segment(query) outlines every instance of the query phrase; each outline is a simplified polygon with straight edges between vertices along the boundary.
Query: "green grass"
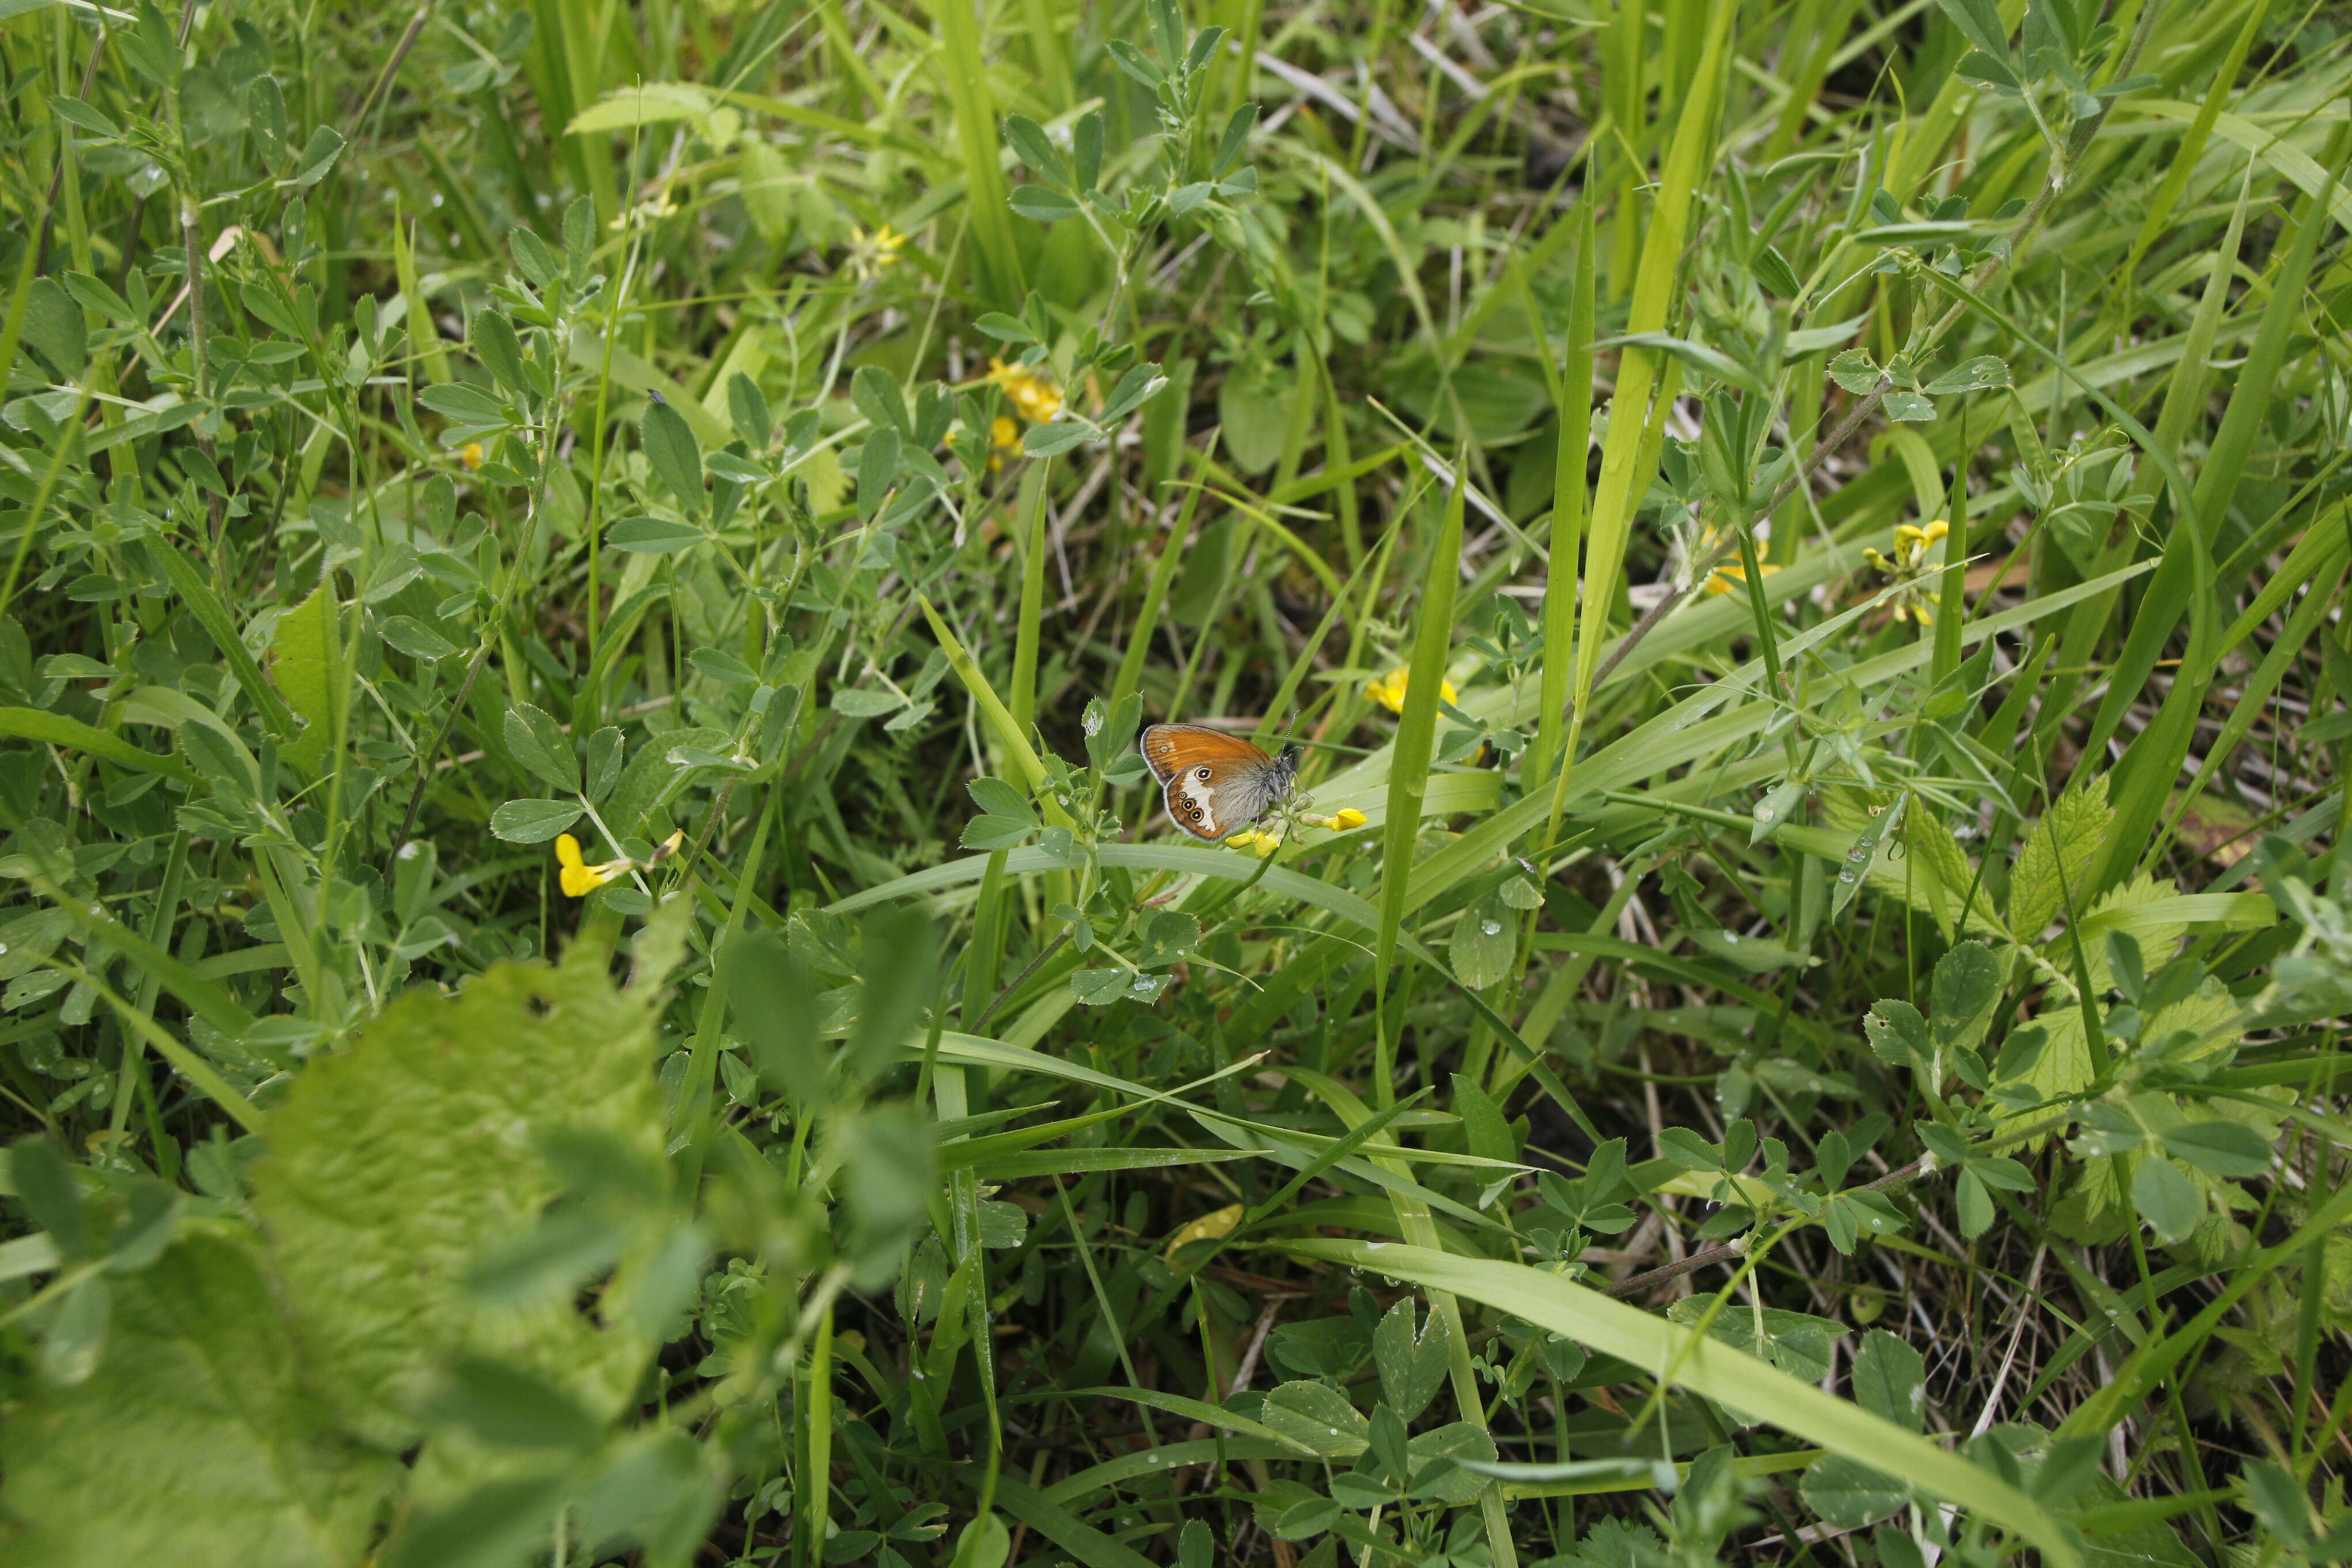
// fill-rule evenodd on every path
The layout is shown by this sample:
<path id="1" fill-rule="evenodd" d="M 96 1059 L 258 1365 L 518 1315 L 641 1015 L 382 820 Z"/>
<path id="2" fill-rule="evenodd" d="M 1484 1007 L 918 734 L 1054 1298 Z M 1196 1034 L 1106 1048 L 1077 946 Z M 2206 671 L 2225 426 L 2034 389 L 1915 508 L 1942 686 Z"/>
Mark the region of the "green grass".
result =
<path id="1" fill-rule="evenodd" d="M 2346 1557 L 2352 1207 L 2338 1069 L 2352 990 L 2352 870 L 2346 862 L 2352 36 L 2334 12 L 2253 0 L 1819 0 L 1523 5 L 543 3 L 372 13 L 276 5 L 100 11 L 48 0 L 0 15 L 0 1555 L 12 1563 L 1111 1565 L 1987 1568 L 2005 1559 L 2284 1567 Z M 1304 753 L 1299 791 L 1240 845 L 1171 833 L 1134 742 L 1159 720 L 1215 722 Z"/>

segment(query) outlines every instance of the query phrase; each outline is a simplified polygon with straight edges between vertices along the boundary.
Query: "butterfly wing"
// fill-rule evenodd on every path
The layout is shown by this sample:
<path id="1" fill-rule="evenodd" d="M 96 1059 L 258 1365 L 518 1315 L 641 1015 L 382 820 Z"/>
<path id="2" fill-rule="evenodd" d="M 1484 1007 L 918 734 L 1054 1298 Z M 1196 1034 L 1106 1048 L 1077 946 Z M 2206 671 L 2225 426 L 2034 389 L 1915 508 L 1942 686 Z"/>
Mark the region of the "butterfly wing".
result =
<path id="1" fill-rule="evenodd" d="M 1144 730 L 1139 746 L 1156 779 L 1163 784 L 1163 800 L 1172 822 L 1193 836 L 1212 842 L 1257 819 L 1280 792 L 1279 770 L 1274 759 L 1247 740 L 1202 725 L 1159 724 Z"/>

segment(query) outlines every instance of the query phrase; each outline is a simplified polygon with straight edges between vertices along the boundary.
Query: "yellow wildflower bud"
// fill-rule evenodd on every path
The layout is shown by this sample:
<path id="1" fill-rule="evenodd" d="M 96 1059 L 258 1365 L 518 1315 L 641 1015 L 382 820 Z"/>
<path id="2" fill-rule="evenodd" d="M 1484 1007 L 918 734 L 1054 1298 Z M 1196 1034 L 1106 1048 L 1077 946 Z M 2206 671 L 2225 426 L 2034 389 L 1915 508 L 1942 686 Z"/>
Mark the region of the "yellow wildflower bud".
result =
<path id="1" fill-rule="evenodd" d="M 1330 818 L 1330 826 L 1334 831 L 1344 832 L 1363 826 L 1369 819 L 1363 812 L 1352 808 L 1344 808 Z"/>
<path id="2" fill-rule="evenodd" d="M 460 453 L 461 463 L 468 471 L 480 469 L 485 459 L 484 447 L 478 440 L 466 443 Z"/>

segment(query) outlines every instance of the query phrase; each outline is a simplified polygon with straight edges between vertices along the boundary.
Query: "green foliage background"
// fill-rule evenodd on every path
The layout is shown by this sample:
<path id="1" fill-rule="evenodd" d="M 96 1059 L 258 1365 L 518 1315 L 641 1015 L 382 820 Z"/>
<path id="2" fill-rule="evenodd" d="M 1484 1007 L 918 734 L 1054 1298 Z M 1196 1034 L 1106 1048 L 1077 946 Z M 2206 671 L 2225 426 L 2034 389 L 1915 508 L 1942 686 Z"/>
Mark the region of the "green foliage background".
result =
<path id="1" fill-rule="evenodd" d="M 1689 1568 L 1727 1561 L 2329 1563 L 2346 1558 L 2352 1249 L 2336 1074 L 2352 982 L 2346 800 L 2350 35 L 2337 14 L 2254 0 L 1512 0 L 1482 7 L 852 0 L 458 0 L 401 16 L 242 0 L 168 9 L 0 0 L 0 1556 L 26 1564 L 826 1563 Z M 1134 741 L 1169 718 L 1300 746 L 1300 790 L 1223 845 L 1171 835 Z"/>

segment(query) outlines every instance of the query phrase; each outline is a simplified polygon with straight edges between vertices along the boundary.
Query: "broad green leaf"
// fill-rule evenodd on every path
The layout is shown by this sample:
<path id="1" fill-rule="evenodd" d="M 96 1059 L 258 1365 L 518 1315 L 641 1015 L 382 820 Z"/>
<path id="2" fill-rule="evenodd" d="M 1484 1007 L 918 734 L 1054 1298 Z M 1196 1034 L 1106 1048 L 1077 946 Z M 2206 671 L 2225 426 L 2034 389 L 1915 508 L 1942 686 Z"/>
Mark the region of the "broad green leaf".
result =
<path id="1" fill-rule="evenodd" d="M 1937 1051 L 1947 1053 L 1957 1047 L 1974 1048 L 1986 1037 L 2002 993 L 2003 966 L 1983 943 L 1969 941 L 1958 944 L 1937 962 L 1932 979 L 1931 1035 Z"/>
<path id="2" fill-rule="evenodd" d="M 603 1328 L 567 1301 L 498 1310 L 476 1304 L 462 1281 L 478 1255 L 528 1234 L 561 1185 L 538 1144 L 553 1133 L 594 1133 L 657 1163 L 662 1123 L 650 1065 L 654 1032 L 645 996 L 612 986 L 605 948 L 583 936 L 560 965 L 513 963 L 490 969 L 451 997 L 416 989 L 395 999 L 348 1049 L 313 1059 L 270 1116 L 270 1153 L 254 1171 L 255 1206 L 270 1236 L 288 1304 L 314 1358 L 319 1381 L 353 1429 L 387 1447 L 405 1447 L 418 1433 L 415 1414 L 439 1355 L 467 1351 L 513 1360 L 605 1419 L 619 1411 L 653 1347 L 625 1328 Z"/>
<path id="3" fill-rule="evenodd" d="M 499 838 L 514 843 L 530 844 L 544 843 L 563 832 L 580 818 L 583 809 L 577 801 L 525 798 L 505 801 L 492 811 L 489 825 L 492 832 Z"/>
<path id="4" fill-rule="evenodd" d="M 1808 1468 L 1799 1489 L 1805 1501 L 1832 1528 L 1843 1531 L 1859 1530 L 1897 1512 L 1909 1500 L 1909 1492 L 1897 1479 L 1844 1455 L 1830 1455 Z"/>
<path id="5" fill-rule="evenodd" d="M 1409 1296 L 1388 1309 L 1373 1333 L 1373 1352 L 1387 1403 L 1408 1421 L 1415 1418 L 1431 1404 L 1443 1384 L 1452 1352 L 1451 1336 L 1444 1315 L 1432 1311 L 1422 1318 L 1416 1333 L 1417 1303 Z"/>
<path id="6" fill-rule="evenodd" d="M 1302 1380 L 1281 1384 L 1266 1394 L 1261 1415 L 1264 1425 L 1282 1437 L 1327 1458 L 1350 1458 L 1363 1452 L 1369 1445 L 1369 1424 L 1342 1394 L 1324 1383 Z"/>
<path id="7" fill-rule="evenodd" d="M 643 420 L 641 431 L 646 455 L 655 476 L 680 505 L 691 512 L 701 508 L 705 497 L 700 446 L 684 417 L 665 400 L 649 404 Z"/>
<path id="8" fill-rule="evenodd" d="M 1864 1020 L 1864 1028 L 1874 1053 L 1887 1066 L 1906 1067 L 1927 1063 L 1933 1048 L 1927 1022 L 1909 1003 L 1885 998 L 1874 1004 Z"/>
<path id="9" fill-rule="evenodd" d="M 2176 1242 L 2186 1238 L 2204 1215 L 2204 1202 L 2189 1173 L 2174 1161 L 2149 1151 L 2141 1154 L 2131 1182 L 2131 1199 L 2139 1215 L 2166 1242 Z"/>
<path id="10" fill-rule="evenodd" d="M 305 730 L 281 754 L 306 771 L 316 771 L 324 758 L 332 735 L 331 673 L 336 651 L 335 603 L 323 585 L 281 616 L 274 632 L 269 676 L 289 707 L 307 722 Z"/>
<path id="11" fill-rule="evenodd" d="M 1922 1354 L 1898 1337 L 1882 1329 L 1866 1332 L 1853 1356 L 1849 1383 L 1853 1398 L 1865 1411 L 1915 1432 L 1924 1431 L 1926 1406 L 1926 1367 Z"/>
<path id="12" fill-rule="evenodd" d="M 375 1528 L 383 1490 L 400 1470 L 392 1454 L 363 1447 L 335 1429 L 328 1410 L 311 1392 L 256 1239 L 247 1228 L 219 1221 L 194 1222 L 150 1269 L 110 1281 L 113 1305 L 107 1347 L 92 1375 L 69 1390 L 32 1390 L 0 1429 L 0 1463 L 7 1477 L 0 1505 L 22 1529 L 6 1552 L 16 1568 L 107 1568 L 122 1563 L 172 1563 L 176 1568 L 341 1568 L 362 1559 Z"/>
<path id="13" fill-rule="evenodd" d="M 2020 942 L 2036 943 L 2046 927 L 2063 912 L 2069 896 L 2077 913 L 2083 913 L 2091 896 L 2088 875 L 2114 816 L 2107 805 L 2105 775 L 2095 775 L 2085 784 L 2070 788 L 2053 804 L 2044 816 L 2022 830 L 2022 843 L 2011 878 L 2005 923 Z"/>
<path id="14" fill-rule="evenodd" d="M 1498 1450 L 1492 1436 L 1478 1426 L 1465 1421 L 1455 1421 L 1412 1437 L 1407 1444 L 1413 1480 L 1419 1482 L 1433 1462 L 1441 1458 L 1456 1462 L 1455 1466 L 1416 1489 L 1417 1497 L 1456 1507 L 1473 1501 L 1490 1483 L 1486 1476 L 1458 1465 L 1461 1460 L 1491 1465 L 1498 1459 Z"/>
<path id="15" fill-rule="evenodd" d="M 648 516 L 624 518 L 614 524 L 606 534 L 607 542 L 616 549 L 634 553 L 668 553 L 688 549 L 705 541 L 709 536 L 690 523 Z"/>
<path id="16" fill-rule="evenodd" d="M 1464 986 L 1481 991 L 1500 982 L 1508 972 L 1516 952 L 1518 922 L 1498 895 L 1490 894 L 1478 900 L 1464 910 L 1454 928 L 1448 951 L 1454 973 Z"/>
<path id="17" fill-rule="evenodd" d="M 2215 1175 L 2231 1178 L 2246 1178 L 2260 1175 L 2269 1169 L 2273 1156 L 2270 1144 L 2252 1128 L 2235 1121 L 2206 1121 L 2168 1130 L 2161 1136 L 2166 1148 L 2174 1157 Z"/>
<path id="18" fill-rule="evenodd" d="M 530 703 L 520 703 L 509 709 L 504 718 L 503 730 L 506 744 L 516 759 L 541 781 L 561 792 L 575 795 L 580 792 L 582 781 L 579 761 L 569 735 L 553 717 Z"/>
<path id="19" fill-rule="evenodd" d="M 429 662 L 450 657 L 459 651 L 457 646 L 430 626 L 412 616 L 394 615 L 383 623 L 381 634 L 385 643 L 400 653 Z"/>
<path id="20" fill-rule="evenodd" d="M 1520 1152 L 1500 1105 L 1473 1080 L 1458 1073 L 1452 1075 L 1452 1108 L 1461 1118 L 1470 1152 L 1479 1157 L 1515 1163 Z"/>

